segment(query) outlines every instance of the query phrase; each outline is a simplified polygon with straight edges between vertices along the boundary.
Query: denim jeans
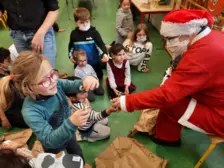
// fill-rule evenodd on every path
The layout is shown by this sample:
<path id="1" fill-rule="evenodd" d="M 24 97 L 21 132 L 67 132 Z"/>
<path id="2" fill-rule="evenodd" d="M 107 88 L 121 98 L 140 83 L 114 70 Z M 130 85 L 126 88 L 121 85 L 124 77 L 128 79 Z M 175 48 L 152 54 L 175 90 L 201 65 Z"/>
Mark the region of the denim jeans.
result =
<path id="1" fill-rule="evenodd" d="M 35 35 L 35 31 L 29 30 L 25 31 L 17 30 L 12 30 L 11 29 L 10 34 L 14 42 L 16 48 L 19 53 L 26 50 L 32 50 L 31 45 L 32 40 L 34 35 Z M 56 51 L 56 44 L 54 32 L 53 28 L 50 28 L 48 32 L 45 34 L 44 41 L 43 53 L 42 53 L 50 62 L 50 63 L 54 69 L 55 65 Z"/>

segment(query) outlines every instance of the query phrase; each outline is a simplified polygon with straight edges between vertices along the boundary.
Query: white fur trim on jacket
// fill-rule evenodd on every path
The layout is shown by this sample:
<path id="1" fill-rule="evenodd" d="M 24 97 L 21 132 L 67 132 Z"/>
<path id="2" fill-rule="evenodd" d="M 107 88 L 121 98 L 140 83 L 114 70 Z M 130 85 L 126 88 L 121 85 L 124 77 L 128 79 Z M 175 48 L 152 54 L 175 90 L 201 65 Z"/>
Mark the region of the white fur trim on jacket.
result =
<path id="1" fill-rule="evenodd" d="M 160 32 L 162 36 L 169 37 L 173 37 L 183 35 L 191 35 L 195 33 L 197 33 L 201 30 L 201 26 L 204 26 L 208 24 L 208 23 L 207 19 L 203 18 L 204 19 L 199 19 L 191 20 L 190 22 L 182 23 L 177 23 L 162 21 Z"/>
<path id="2" fill-rule="evenodd" d="M 209 134 L 209 133 L 200 128 L 188 121 L 189 119 L 193 113 L 195 109 L 197 104 L 197 100 L 196 100 L 192 98 L 184 114 L 178 121 L 178 123 L 191 129 L 205 134 Z"/>
<path id="3" fill-rule="evenodd" d="M 125 112 L 128 112 L 126 106 L 126 97 L 125 96 L 121 96 L 120 98 L 120 102 L 121 110 Z"/>

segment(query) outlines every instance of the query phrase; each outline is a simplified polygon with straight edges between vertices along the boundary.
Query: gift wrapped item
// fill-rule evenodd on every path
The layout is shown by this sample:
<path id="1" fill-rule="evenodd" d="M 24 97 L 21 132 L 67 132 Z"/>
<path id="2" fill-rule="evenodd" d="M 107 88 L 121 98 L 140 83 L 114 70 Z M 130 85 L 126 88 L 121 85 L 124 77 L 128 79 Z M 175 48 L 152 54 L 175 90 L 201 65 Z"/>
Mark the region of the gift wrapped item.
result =
<path id="1" fill-rule="evenodd" d="M 128 136 L 130 137 L 134 135 L 135 133 L 140 132 L 146 132 L 150 135 L 151 135 L 155 134 L 155 130 L 156 122 L 159 112 L 159 109 L 144 109 L 146 110 L 142 110 L 140 116 L 139 121 L 135 124 L 133 129 L 130 132 Z"/>
<path id="2" fill-rule="evenodd" d="M 165 168 L 167 164 L 168 161 L 157 156 L 148 149 L 142 144 L 135 140 L 131 138 L 123 137 L 117 137 L 107 149 L 98 156 L 95 160 L 96 164 L 96 168 Z"/>

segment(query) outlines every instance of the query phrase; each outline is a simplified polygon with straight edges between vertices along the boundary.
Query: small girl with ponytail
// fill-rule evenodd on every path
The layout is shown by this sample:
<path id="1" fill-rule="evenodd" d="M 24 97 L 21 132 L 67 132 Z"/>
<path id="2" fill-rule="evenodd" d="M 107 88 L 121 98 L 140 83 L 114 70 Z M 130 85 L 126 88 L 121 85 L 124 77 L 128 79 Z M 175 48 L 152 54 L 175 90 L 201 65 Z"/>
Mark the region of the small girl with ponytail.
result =
<path id="1" fill-rule="evenodd" d="M 119 0 L 119 8 L 116 15 L 116 43 L 118 43 L 122 44 L 128 36 L 132 33 L 134 28 L 132 12 L 131 12 L 130 7 L 131 3 L 130 0 Z"/>

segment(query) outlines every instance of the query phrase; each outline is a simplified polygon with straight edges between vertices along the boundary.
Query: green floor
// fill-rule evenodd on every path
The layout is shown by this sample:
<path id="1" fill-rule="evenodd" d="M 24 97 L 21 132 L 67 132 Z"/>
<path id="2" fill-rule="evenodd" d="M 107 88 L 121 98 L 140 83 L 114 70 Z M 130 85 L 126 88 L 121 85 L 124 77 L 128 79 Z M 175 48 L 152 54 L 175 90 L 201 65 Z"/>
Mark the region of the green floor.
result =
<path id="1" fill-rule="evenodd" d="M 209 140 L 206 136 L 188 129 L 184 129 L 182 136 L 183 145 L 179 148 L 164 147 L 156 145 L 150 141 L 147 135 L 137 134 L 135 137 L 138 141 L 142 143 L 159 156 L 169 160 L 167 168 L 192 168 L 209 145 Z M 151 60 L 149 64 L 151 72 L 146 74 L 137 72 L 133 69 L 132 72 L 132 79 L 137 87 L 137 91 L 142 91 L 156 87 L 160 84 L 164 70 L 169 66 L 169 56 L 163 48 L 163 43 L 159 34 L 156 29 L 149 25 L 150 38 L 154 46 Z M 94 143 L 88 143 L 84 142 L 80 143 L 84 153 L 87 163 L 93 164 L 96 157 L 114 140 L 116 136 L 126 136 L 138 119 L 139 114 L 137 111 L 134 113 L 120 113 L 112 114 L 109 119 L 109 125 L 112 131 L 110 139 Z M 69 5 L 68 9 L 64 0 L 60 0 L 60 13 L 58 21 L 61 28 L 66 28 L 65 32 L 56 34 L 57 44 L 57 60 L 56 67 L 62 71 L 73 75 L 73 67 L 67 56 L 67 48 L 70 32 L 75 26 L 73 22 L 71 0 L 69 0 Z M 108 45 L 115 37 L 115 15 L 117 7 L 117 0 L 95 0 L 95 6 L 92 10 L 92 25 L 96 26 L 103 38 Z M 224 154 L 224 145 L 217 145 L 217 147 L 201 167 L 204 168 L 223 168 L 224 162 L 223 158 Z M 7 47 L 13 43 L 9 36 L 9 32 L 5 30 L 1 26 L 0 33 L 0 46 Z M 93 103 L 93 107 L 97 110 L 101 110 L 107 107 L 109 103 L 107 96 L 102 97 L 97 97 L 97 100 Z M 6 132 L 0 128 L 0 135 Z M 15 131 L 19 129 L 14 128 L 10 131 Z M 79 2 L 75 1 L 75 6 L 77 6 Z M 172 131 L 171 129 L 166 131 Z"/>

